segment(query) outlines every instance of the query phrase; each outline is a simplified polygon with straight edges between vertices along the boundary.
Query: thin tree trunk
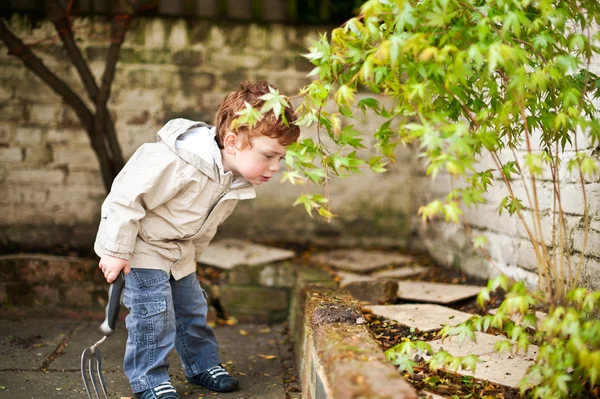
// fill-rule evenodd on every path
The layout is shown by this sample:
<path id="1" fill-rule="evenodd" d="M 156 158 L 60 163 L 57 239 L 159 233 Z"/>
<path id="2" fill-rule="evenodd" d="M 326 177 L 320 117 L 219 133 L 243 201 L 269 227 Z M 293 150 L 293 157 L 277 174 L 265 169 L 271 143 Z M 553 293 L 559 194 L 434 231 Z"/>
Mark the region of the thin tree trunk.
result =
<path id="1" fill-rule="evenodd" d="M 106 150 L 111 161 L 112 179 L 117 175 L 124 165 L 124 160 L 112 119 L 106 107 L 107 99 L 100 105 L 99 90 L 96 81 L 81 53 L 75 41 L 72 29 L 65 10 L 57 0 L 46 0 L 46 7 L 47 18 L 53 23 L 59 35 L 68 54 L 76 68 L 89 96 L 96 105 L 96 111 L 94 127 L 94 134 L 98 135 L 103 145 L 106 145 Z M 107 69 L 112 60 L 107 60 Z M 108 83 L 109 87 L 113 80 L 112 77 Z M 117 53 L 117 61 L 120 48 L 120 44 Z M 130 10 L 129 19 L 133 10 Z"/>
<path id="2" fill-rule="evenodd" d="M 109 190 L 114 177 L 112 162 L 101 139 L 94 134 L 94 116 L 77 94 L 70 89 L 68 85 L 49 70 L 38 57 L 36 57 L 26 45 L 8 29 L 4 21 L 0 18 L 0 39 L 6 46 L 11 54 L 21 59 L 25 66 L 41 79 L 69 105 L 73 108 L 87 132 L 89 136 L 91 144 L 97 156 L 102 173 L 105 189 Z"/>
<path id="3" fill-rule="evenodd" d="M 97 134 L 101 133 L 110 117 L 107 108 L 107 103 L 110 96 L 111 88 L 114 78 L 121 48 L 126 33 L 131 23 L 133 11 L 131 6 L 124 5 L 121 7 L 124 14 L 114 15 L 111 27 L 111 43 L 108 50 L 106 64 L 101 83 L 96 100 L 96 104 L 97 110 L 95 124 L 95 130 Z M 117 140 L 116 134 L 106 131 L 107 141 L 113 157 L 113 170 L 117 173 L 120 171 L 124 164 L 120 147 Z"/>

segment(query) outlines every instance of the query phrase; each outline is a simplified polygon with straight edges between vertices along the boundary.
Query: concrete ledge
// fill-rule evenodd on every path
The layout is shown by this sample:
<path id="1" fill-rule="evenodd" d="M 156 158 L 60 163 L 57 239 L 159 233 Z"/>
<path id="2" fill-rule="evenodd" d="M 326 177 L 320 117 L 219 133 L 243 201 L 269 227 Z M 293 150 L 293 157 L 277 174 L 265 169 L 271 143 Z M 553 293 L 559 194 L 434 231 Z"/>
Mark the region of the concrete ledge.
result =
<path id="1" fill-rule="evenodd" d="M 299 277 L 298 282 L 307 284 L 296 290 L 299 296 L 296 302 L 297 306 L 291 310 L 291 323 L 293 327 L 298 368 L 302 385 L 303 399 L 344 399 L 355 398 L 384 399 L 416 399 L 417 395 L 414 389 L 385 358 L 382 351 L 363 324 L 362 315 L 358 302 L 350 296 L 333 288 L 329 284 L 317 283 L 308 283 Z"/>

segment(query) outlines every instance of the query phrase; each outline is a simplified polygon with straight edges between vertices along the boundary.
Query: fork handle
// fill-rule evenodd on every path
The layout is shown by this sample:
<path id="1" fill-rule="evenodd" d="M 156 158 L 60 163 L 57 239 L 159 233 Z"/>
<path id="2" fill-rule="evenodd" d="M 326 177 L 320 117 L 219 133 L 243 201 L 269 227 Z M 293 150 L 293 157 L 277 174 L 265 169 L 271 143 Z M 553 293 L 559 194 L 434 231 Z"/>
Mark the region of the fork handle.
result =
<path id="1" fill-rule="evenodd" d="M 105 319 L 100 327 L 101 332 L 106 336 L 111 336 L 114 332 L 121 304 L 121 300 L 123 289 L 125 285 L 124 274 L 121 272 L 110 286 L 108 296 L 108 302 L 105 311 Z"/>

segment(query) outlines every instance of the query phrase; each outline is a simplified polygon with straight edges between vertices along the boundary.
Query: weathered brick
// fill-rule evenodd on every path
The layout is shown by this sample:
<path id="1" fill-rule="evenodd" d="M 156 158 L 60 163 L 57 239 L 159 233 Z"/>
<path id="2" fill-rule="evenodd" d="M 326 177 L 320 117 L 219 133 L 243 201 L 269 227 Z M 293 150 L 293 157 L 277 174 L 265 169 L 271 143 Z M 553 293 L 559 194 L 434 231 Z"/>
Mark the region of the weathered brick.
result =
<path id="1" fill-rule="evenodd" d="M 163 21 L 155 19 L 145 21 L 144 27 L 145 35 L 145 46 L 150 47 L 164 47 L 165 43 L 165 27 Z"/>
<path id="2" fill-rule="evenodd" d="M 11 100 L 14 96 L 14 90 L 12 87 L 8 87 L 1 85 L 0 86 L 0 101 L 2 102 Z"/>
<path id="3" fill-rule="evenodd" d="M 47 164 L 52 162 L 53 158 L 52 149 L 47 146 L 42 147 L 34 148 L 25 148 L 25 162 L 35 164 L 42 165 Z"/>
<path id="4" fill-rule="evenodd" d="M 19 100 L 17 101 L 12 101 L 0 103 L 0 120 L 4 121 L 21 122 L 29 120 L 28 104 Z"/>
<path id="5" fill-rule="evenodd" d="M 9 144 L 12 140 L 15 133 L 15 126 L 11 124 L 5 123 L 1 124 L 0 125 L 0 145 L 5 145 Z"/>
<path id="6" fill-rule="evenodd" d="M 288 291 L 284 289 L 257 287 L 250 286 L 226 285 L 221 287 L 221 302 L 226 310 L 241 312 L 248 311 L 265 310 L 270 311 L 283 310 L 287 309 L 289 297 Z"/>
<path id="7" fill-rule="evenodd" d="M 17 282 L 15 283 L 9 283 L 5 285 L 6 291 L 6 302 L 11 305 L 20 306 L 30 306 L 34 304 L 35 300 L 35 296 L 33 288 L 30 284 L 28 284 L 21 282 Z"/>
<path id="8" fill-rule="evenodd" d="M 561 188 L 562 207 L 564 212 L 579 215 L 583 215 L 584 211 L 584 203 L 581 185 L 575 184 L 567 185 Z M 595 183 L 591 184 L 586 184 L 586 190 L 589 213 L 596 216 L 600 210 L 600 183 Z"/>
<path id="9" fill-rule="evenodd" d="M 538 263 L 534 248 L 531 242 L 527 240 L 520 240 L 517 246 L 516 253 L 516 258 L 518 266 L 526 270 L 535 272 L 537 271 Z"/>
<path id="10" fill-rule="evenodd" d="M 47 141 L 50 143 L 57 143 L 73 145 L 77 145 L 79 144 L 86 145 L 90 143 L 89 137 L 86 132 L 82 129 L 56 128 L 58 129 L 49 129 L 47 132 Z"/>
<path id="11" fill-rule="evenodd" d="M 63 183 L 65 176 L 65 172 L 58 169 L 24 169 L 20 170 L 14 170 L 9 172 L 8 178 L 8 182 L 13 183 L 34 183 L 57 184 Z"/>
<path id="12" fill-rule="evenodd" d="M 13 143 L 23 146 L 38 145 L 42 142 L 43 136 L 42 128 L 38 127 L 20 126 L 16 128 L 15 134 L 13 138 Z"/>
<path id="13" fill-rule="evenodd" d="M 87 187 L 102 186 L 102 174 L 98 171 L 74 171 L 69 173 L 66 179 L 65 186 L 75 186 L 79 187 L 83 186 Z"/>
<path id="14" fill-rule="evenodd" d="M 250 24 L 248 31 L 248 35 L 249 43 L 252 43 L 252 47 L 255 49 L 262 49 L 266 48 L 269 42 L 269 32 L 267 28 L 263 26 L 255 24 Z"/>
<path id="15" fill-rule="evenodd" d="M 172 57 L 172 62 L 176 65 L 184 67 L 196 67 L 202 65 L 202 56 L 199 51 L 187 50 L 181 50 L 174 53 Z"/>
<path id="16" fill-rule="evenodd" d="M 20 148 L 16 148 L 12 147 L 14 148 L 0 148 L 0 161 L 10 163 L 17 163 L 22 161 L 23 159 L 23 150 Z"/>
<path id="17" fill-rule="evenodd" d="M 29 186 L 9 185 L 2 190 L 4 195 L 0 196 L 0 203 L 27 204 L 44 203 L 47 198 L 47 192 L 45 189 L 35 188 Z"/>
<path id="18" fill-rule="evenodd" d="M 587 258 L 584 263 L 584 267 L 580 278 L 580 282 L 587 287 L 592 290 L 600 290 L 600 262 L 596 259 L 591 258 Z"/>
<path id="19" fill-rule="evenodd" d="M 215 85 L 216 80 L 215 75 L 211 73 L 201 72 L 186 72 L 188 71 L 180 73 L 180 78 L 183 86 L 182 88 L 187 91 L 193 91 L 197 95 L 199 91 L 212 89 Z"/>
<path id="20" fill-rule="evenodd" d="M 62 106 L 51 105 L 47 104 L 32 104 L 29 110 L 29 118 L 31 122 L 45 126 L 52 126 L 56 125 L 59 121 L 62 110 Z"/>
<path id="21" fill-rule="evenodd" d="M 271 25 L 268 39 L 269 41 L 270 48 L 278 52 L 282 51 L 287 49 L 287 45 L 285 35 L 284 27 L 280 24 Z"/>
<path id="22" fill-rule="evenodd" d="M 184 21 L 180 20 L 175 22 L 171 29 L 168 40 L 168 48 L 175 50 L 179 50 L 185 48 L 189 45 L 187 34 L 187 27 Z"/>
<path id="23" fill-rule="evenodd" d="M 259 284 L 268 287 L 293 287 L 295 278 L 295 269 L 289 262 L 281 262 L 274 264 L 265 266 L 259 271 L 258 276 Z"/>
<path id="24" fill-rule="evenodd" d="M 95 287 L 90 284 L 79 284 L 77 285 L 70 285 L 66 287 L 62 287 L 60 294 L 60 302 L 67 306 L 82 307 L 89 307 L 95 305 L 96 303 Z"/>
<path id="25" fill-rule="evenodd" d="M 63 146 L 58 146 L 53 148 L 54 160 L 54 165 L 67 165 L 69 168 L 74 170 L 81 169 L 98 170 L 98 162 L 94 151 L 89 147 L 80 147 L 76 148 Z"/>
<path id="26" fill-rule="evenodd" d="M 6 304 L 7 300 L 6 283 L 0 283 L 0 305 Z"/>
<path id="27" fill-rule="evenodd" d="M 60 299 L 59 290 L 55 285 L 47 284 L 37 285 L 33 288 L 35 299 L 35 304 L 48 305 L 57 305 Z"/>
<path id="28" fill-rule="evenodd" d="M 596 257 L 596 258 L 600 258 L 600 232 L 593 230 L 588 229 L 587 239 L 585 253 L 587 255 L 592 255 Z M 572 248 L 577 251 L 582 251 L 585 236 L 585 232 L 583 226 L 579 227 L 581 228 L 575 229 L 572 233 Z"/>
<path id="29" fill-rule="evenodd" d="M 37 257 L 39 258 L 27 259 L 22 264 L 21 276 L 23 280 L 32 283 L 38 283 L 51 282 L 55 284 L 64 283 L 85 281 L 90 269 L 96 266 L 96 262 L 85 260 L 73 260 L 69 258 L 53 257 Z"/>
<path id="30" fill-rule="evenodd" d="M 358 281 L 347 284 L 343 287 L 343 290 L 348 292 L 355 298 L 361 301 L 365 301 L 374 304 L 384 304 L 395 300 L 398 295 L 398 284 L 396 281 L 388 280 L 378 280 L 374 281 Z"/>

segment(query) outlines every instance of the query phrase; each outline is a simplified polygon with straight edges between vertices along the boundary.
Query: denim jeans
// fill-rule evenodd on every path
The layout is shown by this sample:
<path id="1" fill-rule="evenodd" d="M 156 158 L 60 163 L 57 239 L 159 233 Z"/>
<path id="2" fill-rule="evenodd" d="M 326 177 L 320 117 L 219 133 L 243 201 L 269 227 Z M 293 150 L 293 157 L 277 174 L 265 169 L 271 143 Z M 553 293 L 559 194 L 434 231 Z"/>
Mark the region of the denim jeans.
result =
<path id="1" fill-rule="evenodd" d="M 123 302 L 130 312 L 126 319 L 128 335 L 124 361 L 124 371 L 130 382 L 133 392 L 137 393 L 156 386 L 168 380 L 169 353 L 175 347 L 182 363 L 186 376 L 190 377 L 198 374 L 220 363 L 217 341 L 212 329 L 207 324 L 206 318 L 208 307 L 204 291 L 200 286 L 197 276 L 193 273 L 179 280 L 175 280 L 162 270 L 132 268 L 130 273 L 126 275 Z"/>

